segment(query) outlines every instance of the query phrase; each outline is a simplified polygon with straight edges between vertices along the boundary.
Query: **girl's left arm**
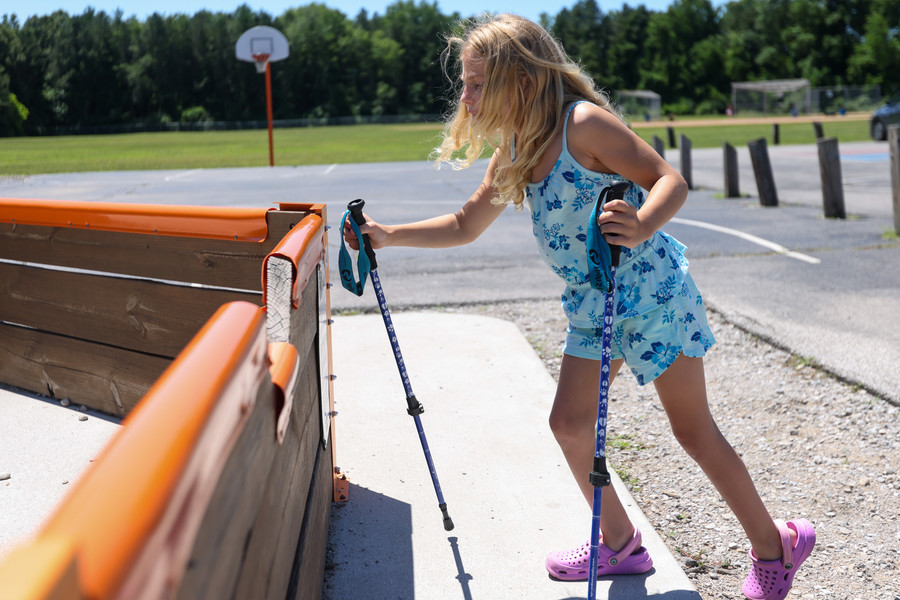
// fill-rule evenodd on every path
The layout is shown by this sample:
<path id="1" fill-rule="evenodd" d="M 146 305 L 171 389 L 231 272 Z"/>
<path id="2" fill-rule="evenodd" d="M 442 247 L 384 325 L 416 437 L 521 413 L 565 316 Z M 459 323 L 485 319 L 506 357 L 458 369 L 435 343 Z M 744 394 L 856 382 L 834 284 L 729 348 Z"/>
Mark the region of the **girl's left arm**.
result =
<path id="1" fill-rule="evenodd" d="M 592 170 L 619 174 L 650 192 L 639 210 L 623 200 L 608 201 L 598 219 L 605 238 L 610 242 L 632 248 L 647 240 L 677 213 L 686 200 L 688 187 L 683 177 L 650 146 L 608 111 L 590 104 L 583 103 L 576 106 L 572 115 L 572 126 L 568 130 L 569 150 L 580 163 Z"/>

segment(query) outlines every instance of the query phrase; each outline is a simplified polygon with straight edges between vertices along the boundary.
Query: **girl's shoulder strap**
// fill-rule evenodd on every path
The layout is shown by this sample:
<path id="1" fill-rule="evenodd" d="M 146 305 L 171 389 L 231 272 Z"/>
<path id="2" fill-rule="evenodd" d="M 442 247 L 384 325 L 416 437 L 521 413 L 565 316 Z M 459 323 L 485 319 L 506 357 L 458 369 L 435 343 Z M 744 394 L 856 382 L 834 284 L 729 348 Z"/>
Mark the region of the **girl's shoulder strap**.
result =
<path id="1" fill-rule="evenodd" d="M 568 120 L 575 107 L 579 104 L 584 103 L 590 101 L 584 100 L 577 100 L 570 104 L 566 111 L 565 124 L 564 122 L 562 141 L 562 146 L 564 151 L 568 151 L 567 138 Z"/>

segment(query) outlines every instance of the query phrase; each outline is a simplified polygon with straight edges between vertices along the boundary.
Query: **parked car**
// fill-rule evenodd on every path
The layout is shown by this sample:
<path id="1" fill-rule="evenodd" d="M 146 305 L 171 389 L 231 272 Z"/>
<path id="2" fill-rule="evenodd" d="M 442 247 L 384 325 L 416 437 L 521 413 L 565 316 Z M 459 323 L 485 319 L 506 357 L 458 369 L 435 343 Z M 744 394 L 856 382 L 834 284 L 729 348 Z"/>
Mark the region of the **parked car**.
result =
<path id="1" fill-rule="evenodd" d="M 895 123 L 900 123 L 900 95 L 896 95 L 886 104 L 874 112 L 871 118 L 870 125 L 870 132 L 873 139 L 878 140 L 887 140 L 888 126 Z"/>

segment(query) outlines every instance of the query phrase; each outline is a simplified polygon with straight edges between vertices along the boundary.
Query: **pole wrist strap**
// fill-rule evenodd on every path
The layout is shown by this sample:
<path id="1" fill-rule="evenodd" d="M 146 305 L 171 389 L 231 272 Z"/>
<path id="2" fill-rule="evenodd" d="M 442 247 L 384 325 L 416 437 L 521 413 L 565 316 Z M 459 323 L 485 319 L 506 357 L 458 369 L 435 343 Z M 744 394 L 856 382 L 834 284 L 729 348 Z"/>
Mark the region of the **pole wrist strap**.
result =
<path id="1" fill-rule="evenodd" d="M 351 227 L 358 241 L 360 250 L 357 259 L 357 266 L 358 280 L 354 279 L 353 262 L 342 234 L 350 212 L 349 210 L 344 212 L 341 222 L 341 242 L 339 256 L 339 268 L 342 286 L 349 291 L 359 296 L 363 294 L 366 280 L 370 271 L 370 262 L 366 253 L 362 249 L 364 245 L 363 238 L 359 227 L 353 218 L 349 219 Z"/>

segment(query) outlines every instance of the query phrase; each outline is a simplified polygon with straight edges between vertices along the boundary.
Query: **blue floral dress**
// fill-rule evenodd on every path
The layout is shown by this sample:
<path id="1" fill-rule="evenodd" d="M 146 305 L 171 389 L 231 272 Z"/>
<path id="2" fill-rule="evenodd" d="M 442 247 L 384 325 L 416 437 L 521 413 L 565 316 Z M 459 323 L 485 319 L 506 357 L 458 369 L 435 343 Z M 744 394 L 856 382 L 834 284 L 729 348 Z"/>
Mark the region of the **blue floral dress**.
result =
<path id="1" fill-rule="evenodd" d="M 704 356 L 715 340 L 707 322 L 705 307 L 701 295 L 688 271 L 688 262 L 684 255 L 686 247 L 677 240 L 659 230 L 649 240 L 632 249 L 623 246 L 616 277 L 612 359 L 623 358 L 642 386 L 660 375 L 681 353 L 695 357 Z M 543 181 L 527 184 L 525 201 L 531 212 L 534 235 L 543 259 L 567 284 L 560 300 L 569 324 L 564 352 L 569 355 L 601 360 L 604 294 L 590 286 L 588 274 L 586 235 L 593 205 L 603 188 L 626 179 L 618 175 L 590 171 L 579 164 L 568 151 L 566 133 L 564 128 L 561 153 L 552 171 Z M 633 183 L 624 199 L 639 209 L 644 200 L 643 191 Z M 576 103 L 567 110 L 566 122 L 573 107 Z"/>

